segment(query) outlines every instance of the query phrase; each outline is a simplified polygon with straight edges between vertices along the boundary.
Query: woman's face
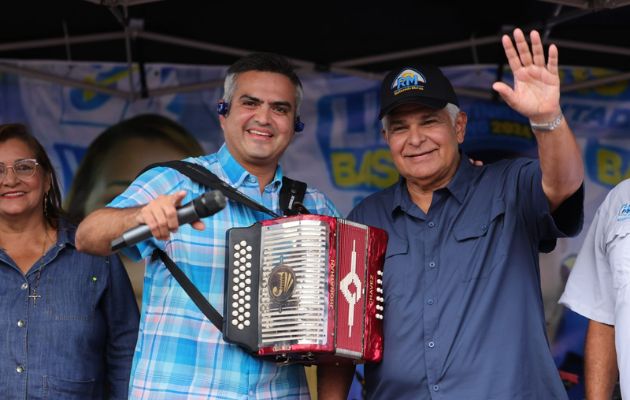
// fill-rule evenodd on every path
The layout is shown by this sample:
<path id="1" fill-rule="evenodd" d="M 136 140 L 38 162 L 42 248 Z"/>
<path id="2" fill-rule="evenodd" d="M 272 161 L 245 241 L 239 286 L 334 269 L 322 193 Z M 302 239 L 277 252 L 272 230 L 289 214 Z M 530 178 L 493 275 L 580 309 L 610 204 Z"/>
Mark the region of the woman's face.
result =
<path id="1" fill-rule="evenodd" d="M 130 138 L 119 143 L 110 150 L 102 165 L 97 166 L 96 181 L 84 205 L 85 216 L 95 210 L 103 207 L 126 189 L 144 167 L 153 163 L 164 161 L 181 159 L 190 156 L 170 143 L 163 140 L 152 140 L 141 138 Z"/>
<path id="2" fill-rule="evenodd" d="M 13 166 L 16 161 L 35 158 L 34 152 L 23 141 L 16 139 L 10 139 L 0 144 L 0 162 L 12 168 L 7 168 L 6 174 L 0 182 L 0 218 L 9 218 L 11 219 L 32 217 L 40 219 L 43 215 L 43 201 L 45 193 L 50 189 L 50 179 L 38 164 L 33 175 L 29 177 L 21 176 L 16 175 Z"/>

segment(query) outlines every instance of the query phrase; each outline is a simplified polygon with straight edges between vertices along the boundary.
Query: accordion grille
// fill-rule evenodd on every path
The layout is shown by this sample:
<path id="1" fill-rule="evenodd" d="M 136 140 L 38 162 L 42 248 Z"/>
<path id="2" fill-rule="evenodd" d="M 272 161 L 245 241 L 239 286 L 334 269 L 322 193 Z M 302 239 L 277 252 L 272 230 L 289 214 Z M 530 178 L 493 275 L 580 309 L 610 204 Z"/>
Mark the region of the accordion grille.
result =
<path id="1" fill-rule="evenodd" d="M 261 234 L 261 269 L 262 275 L 259 307 L 260 347 L 267 346 L 303 344 L 325 344 L 327 331 L 328 224 L 322 221 L 310 220 L 297 220 L 263 227 Z M 279 288 L 290 289 L 290 295 L 278 301 L 276 294 Z"/>

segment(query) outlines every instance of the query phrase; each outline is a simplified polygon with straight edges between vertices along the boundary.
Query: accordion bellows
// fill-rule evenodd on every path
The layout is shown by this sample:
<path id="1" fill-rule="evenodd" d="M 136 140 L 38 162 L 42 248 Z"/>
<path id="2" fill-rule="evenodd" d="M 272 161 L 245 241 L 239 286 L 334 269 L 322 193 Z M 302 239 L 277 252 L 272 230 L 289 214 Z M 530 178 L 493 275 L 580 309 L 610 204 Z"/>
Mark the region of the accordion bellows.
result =
<path id="1" fill-rule="evenodd" d="M 359 362 L 381 360 L 383 351 L 382 324 L 383 313 L 382 270 L 387 243 L 387 233 L 380 229 L 332 217 L 316 215 L 299 215 L 262 221 L 246 228 L 235 228 L 228 230 L 228 255 L 226 259 L 226 272 L 224 326 L 223 332 L 225 340 L 240 345 L 250 352 L 282 362 L 315 363 L 339 358 L 350 359 Z"/>

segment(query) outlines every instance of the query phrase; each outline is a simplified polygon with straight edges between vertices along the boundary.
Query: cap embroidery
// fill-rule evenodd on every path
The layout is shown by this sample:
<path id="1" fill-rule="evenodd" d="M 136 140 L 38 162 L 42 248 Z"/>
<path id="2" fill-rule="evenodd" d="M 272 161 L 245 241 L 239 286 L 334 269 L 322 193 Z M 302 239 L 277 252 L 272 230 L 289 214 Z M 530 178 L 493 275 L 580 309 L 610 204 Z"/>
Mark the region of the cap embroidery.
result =
<path id="1" fill-rule="evenodd" d="M 426 80 L 424 76 L 416 70 L 408 68 L 400 72 L 393 81 L 391 87 L 395 96 L 399 94 L 411 90 L 424 90 L 424 85 L 426 84 Z"/>

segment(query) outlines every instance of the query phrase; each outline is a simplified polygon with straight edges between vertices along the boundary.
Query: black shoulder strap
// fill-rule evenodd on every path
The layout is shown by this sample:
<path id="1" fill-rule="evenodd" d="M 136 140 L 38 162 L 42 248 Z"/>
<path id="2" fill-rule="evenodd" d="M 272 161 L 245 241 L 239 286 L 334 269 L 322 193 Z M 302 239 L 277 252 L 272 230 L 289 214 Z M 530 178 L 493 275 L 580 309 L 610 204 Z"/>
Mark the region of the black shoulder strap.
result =
<path id="1" fill-rule="evenodd" d="M 178 160 L 170 161 L 152 164 L 146 167 L 141 173 L 155 167 L 166 167 L 174 169 L 185 175 L 194 181 L 212 189 L 219 190 L 228 198 L 245 205 L 255 210 L 263 212 L 275 218 L 280 216 L 237 190 L 225 182 L 220 179 L 214 174 L 206 168 L 198 164 Z"/>
<path id="2" fill-rule="evenodd" d="M 219 312 L 215 309 L 172 259 L 163 251 L 157 248 L 153 253 L 153 257 L 159 257 L 176 280 L 206 317 L 215 325 L 219 331 L 223 331 L 223 318 Z"/>
<path id="3" fill-rule="evenodd" d="M 285 215 L 309 214 L 308 210 L 304 207 L 303 202 L 307 187 L 307 184 L 303 182 L 291 179 L 285 176 L 283 179 L 282 187 L 280 193 L 279 200 L 279 204 Z"/>

